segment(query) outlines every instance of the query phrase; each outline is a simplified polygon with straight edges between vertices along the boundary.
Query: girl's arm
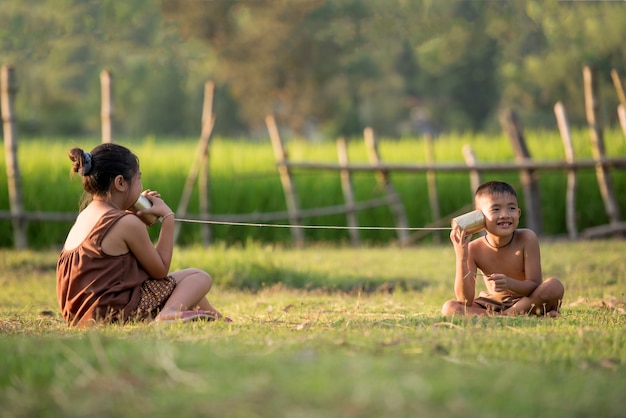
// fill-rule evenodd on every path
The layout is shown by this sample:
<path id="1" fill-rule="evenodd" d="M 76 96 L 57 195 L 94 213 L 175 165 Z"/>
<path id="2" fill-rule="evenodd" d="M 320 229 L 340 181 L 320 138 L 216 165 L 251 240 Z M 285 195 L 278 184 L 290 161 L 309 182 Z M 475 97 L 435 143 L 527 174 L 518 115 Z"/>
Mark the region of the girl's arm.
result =
<path id="1" fill-rule="evenodd" d="M 154 206 L 137 214 L 152 213 L 163 218 L 158 240 L 156 246 L 151 241 L 145 225 L 138 217 L 130 216 L 125 217 L 120 221 L 126 221 L 126 226 L 124 229 L 124 238 L 127 245 L 144 269 L 149 273 L 152 278 L 165 278 L 169 272 L 171 263 L 174 243 L 174 218 L 173 213 L 164 201 L 155 195 L 147 194 L 146 195 Z"/>

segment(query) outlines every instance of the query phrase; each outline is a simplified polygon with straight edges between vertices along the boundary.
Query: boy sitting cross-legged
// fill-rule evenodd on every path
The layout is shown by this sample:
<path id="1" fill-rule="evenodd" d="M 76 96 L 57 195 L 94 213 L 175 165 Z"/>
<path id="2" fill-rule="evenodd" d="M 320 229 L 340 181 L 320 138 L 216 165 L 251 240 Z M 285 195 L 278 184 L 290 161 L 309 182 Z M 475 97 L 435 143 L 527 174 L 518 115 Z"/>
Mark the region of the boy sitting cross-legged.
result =
<path id="1" fill-rule="evenodd" d="M 464 230 L 455 225 L 450 235 L 456 257 L 456 271 L 454 288 L 457 300 L 448 300 L 442 307 L 442 315 L 534 315 L 554 317 L 560 316 L 559 309 L 564 293 L 564 287 L 557 278 L 549 278 L 544 281 L 542 277 L 539 242 L 535 233 L 528 229 L 517 229 L 521 213 L 514 188 L 507 183 L 495 181 L 482 184 L 476 191 L 474 200 L 475 208 L 483 213 L 485 220 L 486 234 L 471 242 L 471 235 L 466 235 Z M 481 271 L 488 291 L 479 293 L 479 297 L 475 297 L 477 270 Z"/>

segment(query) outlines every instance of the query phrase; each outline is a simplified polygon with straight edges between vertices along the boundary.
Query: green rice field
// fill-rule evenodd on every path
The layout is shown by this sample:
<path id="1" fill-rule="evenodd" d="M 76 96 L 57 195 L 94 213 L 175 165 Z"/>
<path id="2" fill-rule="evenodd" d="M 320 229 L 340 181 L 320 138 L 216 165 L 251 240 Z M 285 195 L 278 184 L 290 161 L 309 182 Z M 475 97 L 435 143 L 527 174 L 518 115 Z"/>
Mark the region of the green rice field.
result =
<path id="1" fill-rule="evenodd" d="M 211 143 L 209 162 L 210 212 L 214 214 L 242 214 L 286 211 L 285 199 L 269 139 L 256 141 L 216 138 Z M 39 138 L 20 140 L 18 151 L 19 166 L 21 171 L 25 211 L 77 212 L 81 193 L 80 177 L 69 175 L 70 164 L 66 151 L 75 146 L 89 150 L 98 144 L 96 140 Z M 117 142 L 131 148 L 140 158 L 144 187 L 158 190 L 173 209 L 178 207 L 187 175 L 195 158 L 197 140 L 147 137 L 142 139 L 121 139 Z M 480 162 L 512 162 L 514 158 L 509 142 L 505 136 L 465 135 L 440 136 L 434 143 L 436 161 L 442 163 L 463 162 L 461 148 L 469 143 Z M 338 172 L 293 169 L 301 208 L 306 209 L 340 205 L 344 203 Z M 565 213 L 566 172 L 544 171 L 539 174 L 544 234 L 557 237 L 566 234 Z M 399 172 L 391 174 L 392 183 L 400 195 L 411 227 L 423 227 L 434 220 L 429 206 L 426 174 Z M 577 226 L 579 230 L 606 223 L 607 219 L 594 171 L 590 169 L 578 171 L 577 209 Z M 436 177 L 441 216 L 452 213 L 471 204 L 472 198 L 468 174 L 441 172 Z M 252 241 L 286 243 L 291 240 L 290 231 L 284 228 L 254 228 L 234 226 L 212 225 L 213 241 L 232 244 Z M 426 147 L 423 140 L 415 138 L 394 140 L 381 138 L 379 148 L 383 161 L 390 163 L 426 163 Z M 337 162 L 336 145 L 332 141 L 312 143 L 299 140 L 288 140 L 285 147 L 292 161 Z M 558 132 L 541 131 L 526 134 L 531 155 L 538 160 L 563 160 L 563 150 Z M 37 248 L 55 246 L 62 242 L 70 222 L 29 222 L 29 244 Z M 383 196 L 384 192 L 376 181 L 374 173 L 355 172 L 353 181 L 357 202 Z M 358 212 L 358 225 L 370 227 L 394 227 L 395 223 L 389 207 L 383 206 Z M 350 237 L 345 230 L 319 229 L 306 231 L 306 241 L 346 243 Z M 612 131 L 605 134 L 607 155 L 617 157 L 626 155 L 626 143 L 620 131 Z M 587 131 L 572 132 L 577 159 L 591 159 L 591 148 Z M 395 231 L 375 229 L 360 232 L 364 243 L 386 243 L 396 239 Z M 305 225 L 346 226 L 346 215 L 331 215 L 302 219 Z M 184 223 L 178 242 L 183 246 L 200 242 L 200 225 Z M 349 141 L 349 158 L 352 163 L 367 163 L 367 155 L 362 139 L 356 138 Z M 485 173 L 482 180 L 503 179 L 517 187 L 523 209 L 523 198 L 518 172 Z M 11 225 L 9 220 L 0 220 L 0 247 L 10 247 L 12 243 Z M 626 176 L 622 170 L 612 170 L 615 191 L 626 190 Z M 0 210 L 9 211 L 8 189 L 4 186 L 0 195 Z M 195 186 L 188 212 L 198 214 L 198 190 Z M 4 156 L 0 161 L 0 184 L 7 184 Z M 626 193 L 616 193 L 622 207 L 626 206 Z M 287 219 L 275 223 L 288 224 Z"/>

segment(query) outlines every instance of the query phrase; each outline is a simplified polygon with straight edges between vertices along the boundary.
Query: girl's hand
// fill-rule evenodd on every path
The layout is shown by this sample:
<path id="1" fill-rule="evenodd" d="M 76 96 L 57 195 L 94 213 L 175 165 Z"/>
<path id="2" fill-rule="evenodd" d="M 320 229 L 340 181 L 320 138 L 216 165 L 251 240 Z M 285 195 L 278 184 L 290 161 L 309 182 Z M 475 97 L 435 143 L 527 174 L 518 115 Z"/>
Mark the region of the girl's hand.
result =
<path id="1" fill-rule="evenodd" d="M 146 189 L 142 194 L 152 203 L 152 207 L 138 212 L 137 214 L 141 215 L 145 213 L 151 213 L 159 217 L 164 216 L 173 212 L 166 203 L 162 199 L 159 192 L 148 189 Z"/>
<path id="2" fill-rule="evenodd" d="M 151 189 L 147 189 L 141 193 L 145 196 L 151 196 L 159 198 L 161 198 L 161 194 L 156 191 L 150 190 Z"/>

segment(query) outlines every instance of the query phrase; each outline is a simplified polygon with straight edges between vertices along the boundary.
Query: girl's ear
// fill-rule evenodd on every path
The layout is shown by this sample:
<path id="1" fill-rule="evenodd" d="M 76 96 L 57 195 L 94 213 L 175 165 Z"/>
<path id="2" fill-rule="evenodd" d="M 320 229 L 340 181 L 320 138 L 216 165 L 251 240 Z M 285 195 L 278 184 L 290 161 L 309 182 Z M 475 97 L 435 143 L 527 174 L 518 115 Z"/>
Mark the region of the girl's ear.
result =
<path id="1" fill-rule="evenodd" d="M 126 182 L 123 176 L 122 175 L 118 175 L 114 178 L 113 183 L 114 183 L 114 187 L 116 190 L 123 191 L 126 189 Z"/>

